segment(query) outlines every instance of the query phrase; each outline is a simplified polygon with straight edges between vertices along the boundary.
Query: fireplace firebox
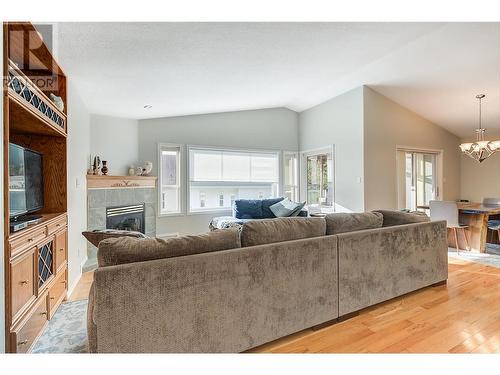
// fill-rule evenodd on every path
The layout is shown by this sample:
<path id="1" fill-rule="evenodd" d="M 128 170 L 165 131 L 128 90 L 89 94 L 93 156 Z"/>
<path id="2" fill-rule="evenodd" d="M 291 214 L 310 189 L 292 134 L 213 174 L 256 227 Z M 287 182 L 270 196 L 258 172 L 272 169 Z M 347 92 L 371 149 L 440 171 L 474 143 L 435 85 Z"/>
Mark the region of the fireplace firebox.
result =
<path id="1" fill-rule="evenodd" d="M 106 229 L 111 229 L 135 231 L 140 232 L 145 234 L 145 204 L 111 207 L 106 207 Z"/>

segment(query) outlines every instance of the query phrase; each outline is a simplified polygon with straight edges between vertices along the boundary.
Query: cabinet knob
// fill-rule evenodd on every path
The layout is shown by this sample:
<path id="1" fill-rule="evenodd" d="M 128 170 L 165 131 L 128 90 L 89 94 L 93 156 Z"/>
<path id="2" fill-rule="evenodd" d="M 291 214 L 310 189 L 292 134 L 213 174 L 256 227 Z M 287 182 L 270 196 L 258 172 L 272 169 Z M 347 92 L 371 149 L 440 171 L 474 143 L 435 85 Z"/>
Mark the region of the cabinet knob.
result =
<path id="1" fill-rule="evenodd" d="M 41 312 L 40 315 L 45 316 L 47 315 L 47 312 Z"/>
<path id="2" fill-rule="evenodd" d="M 28 238 L 28 242 L 33 242 L 33 238 Z"/>
<path id="3" fill-rule="evenodd" d="M 25 340 L 18 342 L 18 346 L 26 345 L 28 342 L 28 340 Z"/>
<path id="4" fill-rule="evenodd" d="M 30 280 L 23 280 L 19 282 L 21 283 L 19 284 L 23 285 L 27 285 L 29 281 Z"/>
<path id="5" fill-rule="evenodd" d="M 60 227 L 61 224 L 56 224 L 56 227 Z"/>
<path id="6" fill-rule="evenodd" d="M 60 248 L 59 251 L 64 251 L 64 248 Z"/>
<path id="7" fill-rule="evenodd" d="M 50 300 L 54 300 L 56 298 L 54 297 L 50 297 Z"/>

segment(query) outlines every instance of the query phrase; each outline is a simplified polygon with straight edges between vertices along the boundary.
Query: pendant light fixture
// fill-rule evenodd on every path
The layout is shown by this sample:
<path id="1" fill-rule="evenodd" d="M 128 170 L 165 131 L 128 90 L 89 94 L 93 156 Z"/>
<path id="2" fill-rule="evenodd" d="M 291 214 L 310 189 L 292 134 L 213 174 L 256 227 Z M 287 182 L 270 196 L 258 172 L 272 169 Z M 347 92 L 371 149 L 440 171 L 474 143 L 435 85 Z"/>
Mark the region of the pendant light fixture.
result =
<path id="1" fill-rule="evenodd" d="M 485 134 L 485 130 L 482 126 L 481 109 L 482 100 L 485 96 L 485 94 L 479 94 L 475 96 L 479 101 L 479 128 L 475 129 L 476 135 L 476 142 L 470 143 L 465 143 L 458 145 L 463 153 L 480 163 L 499 150 L 500 153 L 500 140 L 494 141 L 488 141 L 484 139 Z"/>

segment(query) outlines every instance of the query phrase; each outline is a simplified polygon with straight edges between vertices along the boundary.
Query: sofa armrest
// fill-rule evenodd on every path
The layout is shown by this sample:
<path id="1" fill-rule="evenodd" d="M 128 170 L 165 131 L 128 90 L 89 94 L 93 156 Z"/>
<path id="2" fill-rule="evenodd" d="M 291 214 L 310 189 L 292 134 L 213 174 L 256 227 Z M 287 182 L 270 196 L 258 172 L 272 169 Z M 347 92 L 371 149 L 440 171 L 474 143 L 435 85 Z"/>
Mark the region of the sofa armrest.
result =
<path id="1" fill-rule="evenodd" d="M 217 252 L 98 268 L 95 273 L 95 304 L 94 317 L 97 329 L 97 347 L 100 352 L 240 352 L 301 330 L 336 318 L 338 309 L 337 284 L 337 238 L 333 236 L 306 239 Z"/>

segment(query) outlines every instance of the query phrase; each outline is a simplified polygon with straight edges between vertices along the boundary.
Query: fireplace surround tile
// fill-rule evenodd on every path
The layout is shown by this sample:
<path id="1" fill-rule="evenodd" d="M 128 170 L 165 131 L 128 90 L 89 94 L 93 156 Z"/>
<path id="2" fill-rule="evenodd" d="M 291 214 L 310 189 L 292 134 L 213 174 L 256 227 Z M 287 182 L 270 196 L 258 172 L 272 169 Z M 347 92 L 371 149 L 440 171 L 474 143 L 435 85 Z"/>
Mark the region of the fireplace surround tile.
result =
<path id="1" fill-rule="evenodd" d="M 106 199 L 105 194 L 105 190 L 101 190 L 95 189 L 93 190 L 88 190 L 88 206 L 90 209 L 95 208 L 104 207 L 105 205 Z"/>
<path id="2" fill-rule="evenodd" d="M 88 230 L 92 230 L 105 229 L 106 225 L 106 211 L 105 207 L 101 207 L 97 208 L 93 208 L 89 209 L 88 214 Z"/>
<path id="3" fill-rule="evenodd" d="M 153 238 L 156 234 L 156 188 L 114 188 L 112 189 L 88 189 L 87 216 L 87 226 L 88 230 L 93 230 L 106 229 L 106 208 L 110 207 L 145 203 L 145 234 Z M 94 269 L 97 263 L 97 248 L 88 242 L 87 253 L 88 259 L 84 267 L 84 271 L 88 271 Z"/>

